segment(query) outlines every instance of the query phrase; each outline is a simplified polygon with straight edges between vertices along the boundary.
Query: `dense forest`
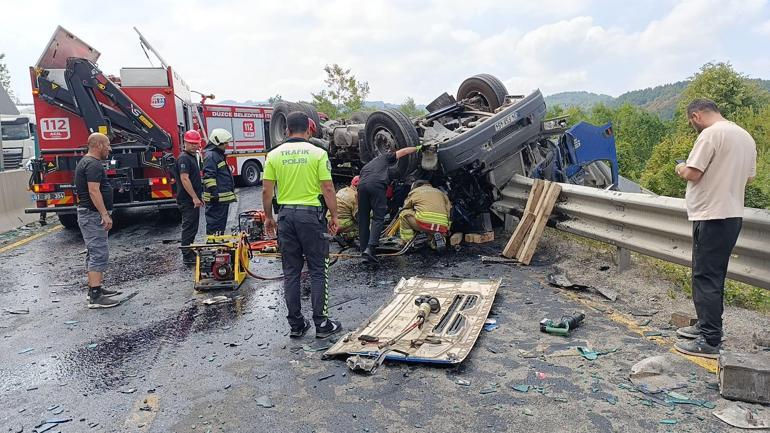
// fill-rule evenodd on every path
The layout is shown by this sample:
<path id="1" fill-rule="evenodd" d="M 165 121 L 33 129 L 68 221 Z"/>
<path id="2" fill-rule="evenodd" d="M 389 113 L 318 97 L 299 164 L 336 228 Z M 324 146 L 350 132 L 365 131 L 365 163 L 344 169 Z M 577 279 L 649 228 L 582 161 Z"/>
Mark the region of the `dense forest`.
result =
<path id="1" fill-rule="evenodd" d="M 746 129 L 755 139 L 757 146 L 757 179 L 746 187 L 746 207 L 770 208 L 770 89 L 770 81 L 751 79 L 736 71 L 728 63 L 707 63 L 690 80 L 627 93 L 610 101 L 604 99 L 587 107 L 583 104 L 567 106 L 552 103 L 549 107 L 549 116 L 569 115 L 572 123 L 584 120 L 596 124 L 612 121 L 616 135 L 616 141 L 621 174 L 639 183 L 658 194 L 683 198 L 686 184 L 674 174 L 675 159 L 686 159 L 698 134 L 689 124 L 685 113 L 687 104 L 695 98 L 704 97 L 715 101 L 725 117 Z M 660 106 L 664 100 L 673 105 L 670 119 L 661 117 L 652 107 Z"/>

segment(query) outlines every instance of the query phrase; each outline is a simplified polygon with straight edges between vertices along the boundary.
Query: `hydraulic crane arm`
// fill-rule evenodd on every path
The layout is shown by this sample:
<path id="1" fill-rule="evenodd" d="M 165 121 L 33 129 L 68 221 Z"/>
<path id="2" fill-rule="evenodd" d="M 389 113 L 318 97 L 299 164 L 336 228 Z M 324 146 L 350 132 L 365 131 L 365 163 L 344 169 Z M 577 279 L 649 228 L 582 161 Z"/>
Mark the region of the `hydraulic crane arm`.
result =
<path id="1" fill-rule="evenodd" d="M 172 148 L 171 136 L 163 130 L 117 86 L 108 79 L 104 75 L 93 62 L 82 58 L 68 58 L 65 74 L 67 89 L 48 79 L 44 70 L 37 77 L 39 95 L 48 102 L 83 118 L 89 131 L 103 133 L 113 138 L 116 133 L 134 138 L 138 142 L 159 150 L 167 150 Z M 100 93 L 113 103 L 116 109 L 101 102 L 96 98 L 96 91 Z"/>

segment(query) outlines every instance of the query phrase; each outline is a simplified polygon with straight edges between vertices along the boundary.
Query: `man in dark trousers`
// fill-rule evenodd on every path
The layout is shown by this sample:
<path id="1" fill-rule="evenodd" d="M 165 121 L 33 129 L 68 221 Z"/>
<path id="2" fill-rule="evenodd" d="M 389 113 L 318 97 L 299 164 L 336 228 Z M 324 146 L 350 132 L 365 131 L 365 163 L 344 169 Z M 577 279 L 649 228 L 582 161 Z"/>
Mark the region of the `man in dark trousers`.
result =
<path id="1" fill-rule="evenodd" d="M 338 217 L 335 193 L 331 175 L 331 166 L 326 151 L 308 142 L 315 131 L 315 123 L 303 112 L 292 112 L 287 115 L 287 141 L 272 150 L 267 155 L 263 180 L 263 208 L 266 216 L 265 227 L 268 237 L 276 232 L 276 223 L 273 217 L 272 201 L 276 187 L 279 210 L 277 232 L 284 276 L 284 293 L 288 311 L 287 317 L 290 327 L 290 338 L 301 338 L 309 329 L 312 323 L 303 317 L 301 310 L 301 298 L 300 277 L 306 260 L 311 280 L 311 301 L 317 338 L 326 338 L 341 331 L 343 327 L 339 321 L 331 320 L 328 313 L 329 290 L 328 286 L 329 246 L 329 235 L 334 236 L 338 228 Z M 321 196 L 328 207 L 330 218 L 327 225 L 326 212 L 322 205 Z"/>
<path id="2" fill-rule="evenodd" d="M 378 262 L 376 255 L 376 248 L 379 243 L 379 238 L 384 226 L 384 218 L 387 211 L 387 204 L 386 189 L 390 182 L 389 167 L 403 157 L 420 151 L 421 146 L 403 148 L 377 156 L 364 166 L 361 171 L 358 192 L 359 207 L 358 212 L 359 236 L 360 246 L 365 262 Z M 370 212 L 372 215 L 370 228 Z"/>
<path id="3" fill-rule="evenodd" d="M 219 234 L 224 234 L 226 230 L 229 209 L 229 205 L 237 200 L 234 190 L 234 180 L 226 159 L 225 151 L 227 146 L 233 139 L 231 133 L 224 129 L 218 128 L 211 131 L 204 158 L 203 177 L 202 183 L 205 189 L 203 200 L 206 204 L 206 235 Z"/>
<path id="4" fill-rule="evenodd" d="M 107 269 L 109 261 L 108 232 L 112 227 L 113 223 L 110 213 L 113 207 L 113 190 L 107 178 L 102 161 L 107 159 L 111 151 L 109 139 L 106 135 L 99 133 L 93 133 L 88 138 L 88 152 L 78 163 L 75 169 L 75 183 L 78 199 L 77 212 L 78 222 L 86 247 L 86 266 L 89 291 L 88 295 L 89 299 L 88 308 L 94 309 L 116 307 L 120 302 L 109 297 L 122 293 L 102 288 L 103 274 Z"/>
<path id="5" fill-rule="evenodd" d="M 687 106 L 688 119 L 699 135 L 686 161 L 675 166 L 676 174 L 688 182 L 685 196 L 688 218 L 693 224 L 692 275 L 692 294 L 698 320 L 695 325 L 678 329 L 677 335 L 693 340 L 675 343 L 675 349 L 686 354 L 709 358 L 718 358 L 721 347 L 724 286 L 730 255 L 737 241 L 742 223 L 745 187 L 756 175 L 756 144 L 750 134 L 738 125 L 723 118 L 716 104 L 709 99 L 696 99 Z"/>
<path id="6" fill-rule="evenodd" d="M 197 153 L 200 147 L 201 137 L 197 131 L 189 130 L 183 136 L 184 148 L 176 162 L 176 171 L 177 205 L 181 215 L 181 247 L 191 245 L 197 235 L 200 219 L 200 208 L 204 205 L 200 198 L 203 191 Z M 183 262 L 188 265 L 194 264 L 196 257 L 193 251 L 182 248 Z"/>

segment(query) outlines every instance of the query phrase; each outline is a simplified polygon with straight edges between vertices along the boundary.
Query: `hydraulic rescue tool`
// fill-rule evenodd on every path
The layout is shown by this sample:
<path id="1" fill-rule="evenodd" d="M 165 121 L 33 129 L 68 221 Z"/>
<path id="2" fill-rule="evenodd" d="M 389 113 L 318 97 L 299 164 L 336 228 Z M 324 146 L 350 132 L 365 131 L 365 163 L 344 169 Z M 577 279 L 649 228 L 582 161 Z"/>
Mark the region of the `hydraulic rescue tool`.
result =
<path id="1" fill-rule="evenodd" d="M 570 332 L 580 326 L 580 323 L 585 319 L 585 315 L 581 313 L 573 316 L 565 316 L 560 319 L 560 321 L 556 322 L 550 319 L 545 318 L 540 321 L 540 331 L 543 332 L 555 335 L 568 336 Z"/>
<path id="2" fill-rule="evenodd" d="M 346 362 L 350 370 L 355 371 L 362 371 L 370 374 L 374 374 L 390 352 L 396 352 L 408 357 L 408 354 L 393 347 L 408 334 L 416 328 L 421 328 L 431 314 L 435 314 L 439 312 L 441 308 L 439 300 L 435 297 L 427 295 L 421 295 L 415 298 L 414 304 L 417 306 L 417 311 L 412 322 L 399 334 L 384 343 L 380 343 L 380 338 L 376 336 L 366 335 L 362 335 L 358 338 L 363 345 L 372 344 L 378 344 L 378 351 L 370 355 L 362 354 L 358 354 L 348 357 Z M 416 344 L 431 343 L 430 336 L 423 341 L 413 341 L 409 343 L 413 345 Z"/>

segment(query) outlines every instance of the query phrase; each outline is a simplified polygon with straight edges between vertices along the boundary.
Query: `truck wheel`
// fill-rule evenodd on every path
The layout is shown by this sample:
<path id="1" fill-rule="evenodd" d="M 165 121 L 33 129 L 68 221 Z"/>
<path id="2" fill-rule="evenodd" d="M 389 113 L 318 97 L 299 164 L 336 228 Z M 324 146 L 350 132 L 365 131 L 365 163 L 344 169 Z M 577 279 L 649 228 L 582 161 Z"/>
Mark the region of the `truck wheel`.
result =
<path id="1" fill-rule="evenodd" d="M 420 144 L 418 133 L 408 117 L 399 110 L 391 109 L 386 109 L 373 112 L 369 117 L 365 125 L 365 141 L 368 154 L 372 158 L 404 148 L 416 146 Z M 414 153 L 398 160 L 391 168 L 398 178 L 402 178 L 416 169 L 418 164 L 418 155 Z"/>
<path id="2" fill-rule="evenodd" d="M 79 230 L 79 227 L 77 219 L 77 213 L 68 213 L 64 214 L 60 213 L 57 215 L 61 224 L 67 229 L 72 230 Z"/>
<path id="3" fill-rule="evenodd" d="M 258 163 L 254 161 L 250 160 L 244 163 L 241 169 L 240 178 L 243 185 L 248 187 L 255 186 L 261 183 L 261 170 Z"/>
<path id="4" fill-rule="evenodd" d="M 322 137 L 322 129 L 321 120 L 319 115 L 315 107 L 307 102 L 301 102 L 293 105 L 295 105 L 298 107 L 297 111 L 301 111 L 305 113 L 308 117 L 314 121 L 317 127 L 314 135 L 317 139 Z"/>
<path id="5" fill-rule="evenodd" d="M 492 112 L 504 104 L 508 92 L 503 83 L 497 78 L 489 74 L 478 74 L 463 81 L 457 91 L 457 100 L 461 100 L 479 96 L 482 100 L 482 106 Z"/>

